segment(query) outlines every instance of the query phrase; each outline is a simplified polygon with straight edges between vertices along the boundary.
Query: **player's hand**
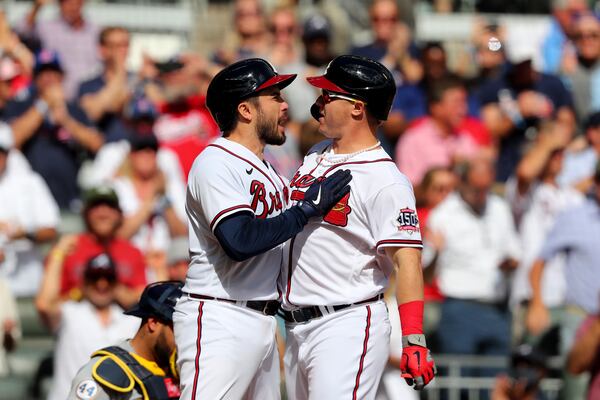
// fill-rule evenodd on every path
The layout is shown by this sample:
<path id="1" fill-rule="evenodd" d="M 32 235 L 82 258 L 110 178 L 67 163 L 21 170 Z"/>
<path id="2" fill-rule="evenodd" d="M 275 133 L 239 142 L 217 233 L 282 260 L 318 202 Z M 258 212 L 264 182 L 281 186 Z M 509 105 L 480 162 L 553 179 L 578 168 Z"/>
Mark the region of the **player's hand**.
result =
<path id="1" fill-rule="evenodd" d="M 549 312 L 543 303 L 536 302 L 532 301 L 529 306 L 526 317 L 526 325 L 528 330 L 531 334 L 536 335 L 540 334 L 546 329 L 550 326 L 551 321 Z"/>
<path id="2" fill-rule="evenodd" d="M 428 348 L 417 344 L 410 344 L 415 342 L 403 336 L 403 346 L 400 367 L 402 374 L 401 376 L 405 379 L 408 385 L 412 386 L 416 390 L 422 390 L 434 377 L 437 372 L 434 361 Z M 425 345 L 424 335 L 409 335 L 409 337 L 417 336 L 421 336 L 423 345 Z"/>
<path id="3" fill-rule="evenodd" d="M 353 179 L 349 170 L 339 170 L 323 180 L 313 183 L 305 193 L 304 199 L 297 204 L 308 218 L 318 216 L 322 216 L 328 213 L 332 207 L 338 203 L 340 199 L 346 195 L 350 190 L 349 182 Z"/>

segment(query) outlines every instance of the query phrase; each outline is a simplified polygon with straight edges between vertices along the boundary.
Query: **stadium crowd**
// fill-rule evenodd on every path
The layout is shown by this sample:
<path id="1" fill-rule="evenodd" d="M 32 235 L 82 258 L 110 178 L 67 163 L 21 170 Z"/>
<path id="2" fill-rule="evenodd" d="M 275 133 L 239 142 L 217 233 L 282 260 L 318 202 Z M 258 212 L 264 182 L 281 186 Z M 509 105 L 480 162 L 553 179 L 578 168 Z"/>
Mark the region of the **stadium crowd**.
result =
<path id="1" fill-rule="evenodd" d="M 307 150 L 321 139 L 309 110 L 318 94 L 303 78 L 321 73 L 336 54 L 349 53 L 377 59 L 395 73 L 397 92 L 392 111 L 379 133 L 381 143 L 416 189 L 421 232 L 424 238 L 423 264 L 426 281 L 426 328 L 435 354 L 511 355 L 520 343 L 533 346 L 520 357 L 538 367 L 529 386 L 509 381 L 520 372 L 499 375 L 491 399 L 534 399 L 546 356 L 559 355 L 565 358 L 563 399 L 600 399 L 600 26 L 600 20 L 583 0 L 553 1 L 550 30 L 541 47 L 543 66 L 534 65 L 532 52 L 505 43 L 506 28 L 491 20 L 478 20 L 473 28 L 470 59 L 452 69 L 444 42 L 418 42 L 394 0 L 374 0 L 369 11 L 373 41 L 359 45 L 343 41 L 343 9 L 317 9 L 302 14 L 294 0 L 266 8 L 257 0 L 236 0 L 232 6 L 233 29 L 227 31 L 215 53 L 206 57 L 191 52 L 177 54 L 165 61 L 145 57 L 137 72 L 127 68 L 131 32 L 119 26 L 99 27 L 83 12 L 84 0 L 58 0 L 59 14 L 54 20 L 38 17 L 48 0 L 35 0 L 25 18 L 12 28 L 0 12 L 0 299 L 0 325 L 3 338 L 0 348 L 0 376 L 10 373 L 5 354 L 18 346 L 21 330 L 14 298 L 33 298 L 41 319 L 57 337 L 51 399 L 65 399 L 72 378 L 94 350 L 132 336 L 139 325 L 121 312 L 136 302 L 146 283 L 168 279 L 184 280 L 187 266 L 187 222 L 184 206 L 187 174 L 196 155 L 220 134 L 204 103 L 208 82 L 221 67 L 242 58 L 261 57 L 270 61 L 280 73 L 298 73 L 300 78 L 284 91 L 290 114 L 285 145 L 268 148 L 266 157 L 281 174 L 291 178 Z M 63 230 L 65 218 L 79 217 L 77 232 Z M 469 371 L 470 376 L 487 375 L 490 371 Z"/>

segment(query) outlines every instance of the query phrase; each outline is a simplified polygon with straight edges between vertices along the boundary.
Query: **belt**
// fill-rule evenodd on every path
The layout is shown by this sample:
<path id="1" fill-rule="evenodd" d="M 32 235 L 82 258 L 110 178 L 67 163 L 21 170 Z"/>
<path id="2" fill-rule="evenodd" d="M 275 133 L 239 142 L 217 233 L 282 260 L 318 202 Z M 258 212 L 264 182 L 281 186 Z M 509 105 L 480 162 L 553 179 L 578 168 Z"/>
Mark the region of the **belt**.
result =
<path id="1" fill-rule="evenodd" d="M 265 315 L 276 315 L 280 307 L 280 302 L 276 300 L 254 301 L 243 301 L 227 299 L 220 298 L 196 294 L 191 293 L 187 293 L 188 297 L 195 299 L 202 300 L 212 300 L 230 303 L 240 306 L 246 307 L 259 312 Z"/>
<path id="2" fill-rule="evenodd" d="M 356 303 L 330 306 L 309 306 L 290 311 L 281 309 L 278 314 L 287 322 L 298 323 L 302 323 L 307 322 L 315 318 L 317 318 L 348 308 L 352 306 L 361 305 L 378 301 L 384 297 L 381 293 L 373 297 Z"/>

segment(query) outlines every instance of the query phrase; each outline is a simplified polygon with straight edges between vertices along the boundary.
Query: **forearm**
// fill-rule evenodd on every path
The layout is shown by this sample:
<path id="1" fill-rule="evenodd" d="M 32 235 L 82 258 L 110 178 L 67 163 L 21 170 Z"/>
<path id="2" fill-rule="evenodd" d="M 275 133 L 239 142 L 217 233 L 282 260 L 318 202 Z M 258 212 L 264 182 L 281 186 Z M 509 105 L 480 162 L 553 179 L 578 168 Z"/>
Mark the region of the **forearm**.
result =
<path id="1" fill-rule="evenodd" d="M 11 239 L 19 239 L 28 238 L 37 243 L 42 243 L 50 241 L 56 239 L 57 232 L 55 228 L 40 228 L 35 230 L 31 232 L 27 232 L 24 228 L 19 228 L 11 235 Z"/>
<path id="2" fill-rule="evenodd" d="M 121 92 L 121 88 L 115 84 L 108 83 L 106 86 L 96 93 L 84 95 L 81 100 L 81 105 L 84 110 L 90 119 L 97 122 L 105 114 L 109 112 L 114 112 L 118 110 L 122 107 L 124 100 Z"/>
<path id="3" fill-rule="evenodd" d="M 529 184 L 540 176 L 551 154 L 551 149 L 544 147 L 536 147 L 526 154 L 517 166 L 517 177 L 519 181 L 519 184 Z"/>
<path id="4" fill-rule="evenodd" d="M 165 212 L 163 214 L 169 228 L 170 235 L 173 237 L 178 236 L 183 236 L 188 233 L 187 229 L 187 225 L 178 217 L 175 211 L 172 206 L 166 208 Z"/>
<path id="5" fill-rule="evenodd" d="M 99 132 L 80 123 L 70 116 L 68 116 L 63 123 L 63 127 L 68 131 L 69 131 L 76 141 L 83 147 L 92 153 L 96 153 L 101 148 L 104 143 L 104 139 Z"/>
<path id="6" fill-rule="evenodd" d="M 567 363 L 567 367 L 568 371 L 574 374 L 579 374 L 584 372 L 590 370 L 594 362 L 600 351 L 600 320 L 598 317 L 589 329 L 582 337 L 575 341 L 574 345 L 568 356 Z"/>
<path id="7" fill-rule="evenodd" d="M 143 287 L 135 288 L 130 288 L 122 284 L 118 284 L 115 290 L 115 300 L 122 308 L 127 309 L 131 307 L 137 303 L 143 290 Z"/>
<path id="8" fill-rule="evenodd" d="M 421 265 L 421 250 L 413 248 L 401 248 L 397 250 L 394 248 L 386 249 L 386 253 L 393 252 L 392 259 L 396 274 L 396 297 L 398 305 L 414 301 L 423 301 L 424 297 L 423 290 L 423 275 Z"/>
<path id="9" fill-rule="evenodd" d="M 543 272 L 545 264 L 544 260 L 539 259 L 534 262 L 529 275 L 530 284 L 532 291 L 531 303 L 535 305 L 543 305 L 542 295 L 541 290 L 541 284 Z"/>
<path id="10" fill-rule="evenodd" d="M 237 261 L 242 261 L 271 249 L 291 238 L 301 231 L 308 221 L 308 217 L 295 205 L 276 217 L 264 219 L 258 219 L 248 213 L 238 213 L 220 222 L 215 229 L 215 235 L 229 257 Z"/>
<path id="11" fill-rule="evenodd" d="M 62 270 L 62 266 L 66 255 L 62 249 L 54 248 L 50 253 L 47 260 L 46 270 L 44 274 L 41 286 L 35 301 L 36 307 L 42 318 L 48 327 L 53 330 L 57 327 L 60 314 L 59 308 L 60 306 L 60 277 Z"/>
<path id="12" fill-rule="evenodd" d="M 125 218 L 121 227 L 118 232 L 118 236 L 128 240 L 136 234 L 140 228 L 151 216 L 153 212 L 153 201 L 144 201 L 141 206 L 137 212 Z"/>
<path id="13" fill-rule="evenodd" d="M 12 130 L 15 144 L 15 147 L 19 149 L 33 136 L 43 122 L 44 116 L 35 106 L 33 106 L 21 116 L 13 120 L 10 125 Z"/>

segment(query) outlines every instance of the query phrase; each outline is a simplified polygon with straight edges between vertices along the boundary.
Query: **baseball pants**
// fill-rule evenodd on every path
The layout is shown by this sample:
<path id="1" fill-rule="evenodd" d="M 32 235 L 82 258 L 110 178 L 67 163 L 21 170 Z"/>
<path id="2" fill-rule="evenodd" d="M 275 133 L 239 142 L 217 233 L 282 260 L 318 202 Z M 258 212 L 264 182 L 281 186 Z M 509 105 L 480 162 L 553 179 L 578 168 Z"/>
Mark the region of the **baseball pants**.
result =
<path id="1" fill-rule="evenodd" d="M 276 322 L 275 318 L 241 306 L 213 300 L 196 300 L 184 295 L 178 301 L 173 316 L 175 337 L 178 354 L 177 362 L 180 373 L 181 400 L 251 399 L 266 400 L 280 399 L 279 360 L 275 337 L 276 329 Z"/>
<path id="2" fill-rule="evenodd" d="M 349 308 L 300 324 L 286 323 L 286 350 L 284 359 L 285 363 L 286 387 L 289 400 L 323 400 L 374 399 L 377 391 L 382 374 L 389 358 L 390 336 L 391 328 L 386 307 L 383 301 Z"/>

